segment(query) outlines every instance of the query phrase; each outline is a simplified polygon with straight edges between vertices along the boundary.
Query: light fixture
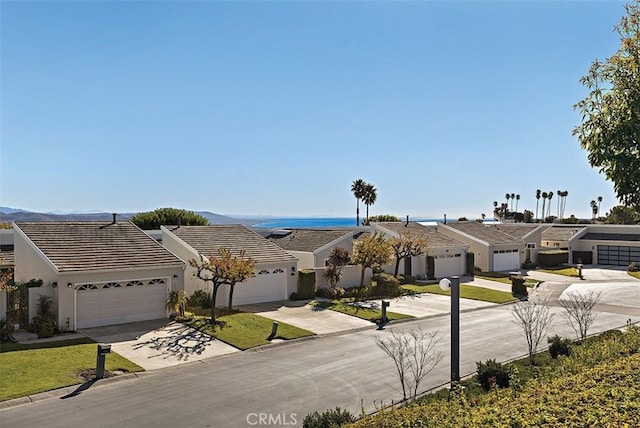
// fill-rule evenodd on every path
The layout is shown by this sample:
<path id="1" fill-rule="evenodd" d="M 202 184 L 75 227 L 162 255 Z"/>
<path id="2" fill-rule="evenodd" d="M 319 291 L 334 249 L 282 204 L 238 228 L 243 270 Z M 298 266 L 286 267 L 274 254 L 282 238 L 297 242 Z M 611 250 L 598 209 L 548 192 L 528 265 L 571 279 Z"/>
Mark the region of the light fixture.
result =
<path id="1" fill-rule="evenodd" d="M 58 284 L 57 283 L 56 281 L 55 281 L 51 283 L 52 288 L 56 288 Z"/>
<path id="2" fill-rule="evenodd" d="M 73 286 L 74 285 L 70 282 L 68 282 L 67 286 L 69 287 L 67 288 L 72 288 Z"/>
<path id="3" fill-rule="evenodd" d="M 174 274 L 173 277 L 173 279 L 178 279 L 178 275 L 176 274 Z"/>

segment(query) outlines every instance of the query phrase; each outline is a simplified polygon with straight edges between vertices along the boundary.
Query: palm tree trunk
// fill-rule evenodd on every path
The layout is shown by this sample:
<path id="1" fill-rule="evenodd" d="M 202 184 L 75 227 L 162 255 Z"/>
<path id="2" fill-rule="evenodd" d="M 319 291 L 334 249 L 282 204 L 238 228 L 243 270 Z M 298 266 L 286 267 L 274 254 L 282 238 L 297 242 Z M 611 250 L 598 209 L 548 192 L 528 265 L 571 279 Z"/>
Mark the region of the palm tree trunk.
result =
<path id="1" fill-rule="evenodd" d="M 357 203 L 356 220 L 356 226 L 359 226 L 359 199 L 357 199 Z"/>
<path id="2" fill-rule="evenodd" d="M 366 217 L 367 221 L 369 217 L 369 206 L 370 205 L 366 204 Z"/>

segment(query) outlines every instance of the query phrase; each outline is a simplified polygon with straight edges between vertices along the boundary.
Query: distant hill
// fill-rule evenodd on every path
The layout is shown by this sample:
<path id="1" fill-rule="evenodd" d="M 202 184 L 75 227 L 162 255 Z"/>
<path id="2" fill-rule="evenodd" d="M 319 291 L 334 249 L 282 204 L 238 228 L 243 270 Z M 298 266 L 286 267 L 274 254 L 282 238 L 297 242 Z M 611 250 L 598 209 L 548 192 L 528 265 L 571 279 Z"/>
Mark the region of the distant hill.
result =
<path id="1" fill-rule="evenodd" d="M 10 222 L 13 221 L 27 221 L 31 222 L 46 221 L 66 221 L 70 222 L 75 221 L 112 221 L 112 213 L 71 213 L 67 214 L 47 213 L 37 213 L 19 209 L 4 207 L 0 207 L 0 221 Z M 206 218 L 212 224 L 241 224 L 250 225 L 256 223 L 256 219 L 243 219 L 226 216 L 206 211 L 196 211 L 196 213 Z M 129 219 L 136 213 L 118 213 L 117 217 L 119 221 L 124 221 Z"/>

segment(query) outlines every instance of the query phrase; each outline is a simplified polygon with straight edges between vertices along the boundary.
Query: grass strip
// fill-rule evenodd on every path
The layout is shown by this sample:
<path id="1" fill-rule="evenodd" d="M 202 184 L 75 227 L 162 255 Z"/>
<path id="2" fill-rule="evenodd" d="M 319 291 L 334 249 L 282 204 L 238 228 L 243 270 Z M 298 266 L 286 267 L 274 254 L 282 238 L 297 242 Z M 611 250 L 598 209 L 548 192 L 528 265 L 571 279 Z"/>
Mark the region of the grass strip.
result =
<path id="1" fill-rule="evenodd" d="M 258 315 L 252 313 L 242 312 L 235 312 L 217 317 L 216 320 L 223 324 L 214 326 L 209 323 L 210 317 L 196 316 L 193 320 L 184 322 L 185 324 L 197 329 L 218 339 L 239 349 L 244 350 L 270 343 L 267 339 L 271 332 L 274 320 Z M 282 339 L 289 340 L 314 335 L 314 333 L 282 322 L 278 322 L 277 334 L 275 339 Z"/>
<path id="2" fill-rule="evenodd" d="M 510 302 L 517 300 L 512 294 L 508 292 L 475 286 L 464 284 L 460 284 L 460 297 L 463 298 L 500 304 Z M 419 285 L 417 284 L 409 284 L 407 285 L 403 285 L 402 288 L 414 293 L 429 293 L 450 296 L 450 290 L 444 291 L 436 284 Z"/>
<path id="3" fill-rule="evenodd" d="M 376 323 L 380 321 L 381 317 L 381 308 L 372 308 L 357 306 L 352 303 L 354 302 L 329 301 L 315 301 L 310 303 L 316 307 L 328 309 L 338 312 L 353 316 Z M 389 321 L 409 318 L 413 318 L 413 316 L 404 314 L 387 311 L 386 314 Z"/>

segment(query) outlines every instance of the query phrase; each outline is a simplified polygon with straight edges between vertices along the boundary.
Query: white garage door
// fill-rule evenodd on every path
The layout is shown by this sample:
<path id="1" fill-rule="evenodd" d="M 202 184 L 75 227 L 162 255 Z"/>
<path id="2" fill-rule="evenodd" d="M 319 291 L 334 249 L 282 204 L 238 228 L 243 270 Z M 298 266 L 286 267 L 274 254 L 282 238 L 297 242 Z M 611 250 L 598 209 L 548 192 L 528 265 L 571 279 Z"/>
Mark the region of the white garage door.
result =
<path id="1" fill-rule="evenodd" d="M 289 296 L 285 296 L 287 275 L 284 269 L 277 268 L 275 269 L 261 269 L 256 276 L 243 283 L 235 285 L 233 304 L 238 305 L 285 300 Z"/>
<path id="2" fill-rule="evenodd" d="M 166 279 L 152 279 L 150 280 L 138 280 L 119 282 L 102 283 L 78 285 L 76 291 L 76 329 L 164 318 L 168 317 L 165 305 L 168 291 Z"/>
<path id="3" fill-rule="evenodd" d="M 504 252 L 494 253 L 493 262 L 493 271 L 497 272 L 504 271 L 518 270 L 520 267 L 520 259 L 518 250 L 507 250 Z"/>
<path id="4" fill-rule="evenodd" d="M 436 278 L 440 278 L 447 277 L 455 275 L 462 275 L 464 272 L 464 258 L 461 253 L 444 256 L 438 256 L 434 261 L 434 274 Z"/>

